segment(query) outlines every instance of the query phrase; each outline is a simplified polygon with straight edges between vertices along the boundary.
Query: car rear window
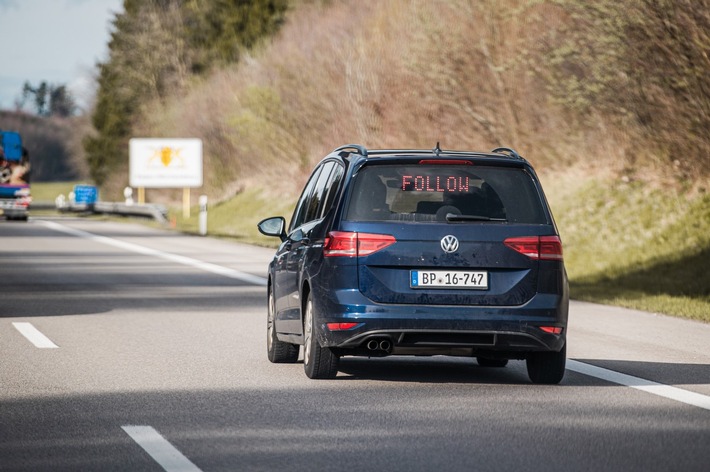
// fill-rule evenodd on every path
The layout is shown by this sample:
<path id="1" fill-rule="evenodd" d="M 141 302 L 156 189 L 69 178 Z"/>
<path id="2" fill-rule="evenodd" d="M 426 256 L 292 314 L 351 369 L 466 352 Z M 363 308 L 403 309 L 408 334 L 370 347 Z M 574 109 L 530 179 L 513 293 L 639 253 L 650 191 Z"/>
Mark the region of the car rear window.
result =
<path id="1" fill-rule="evenodd" d="M 502 167 L 462 165 L 412 165 L 406 166 L 384 165 L 369 165 L 362 168 L 357 174 L 345 218 L 351 221 L 387 221 L 442 222 L 453 219 L 457 221 L 488 221 L 524 224 L 547 224 L 547 218 L 540 196 L 530 174 L 523 169 Z"/>

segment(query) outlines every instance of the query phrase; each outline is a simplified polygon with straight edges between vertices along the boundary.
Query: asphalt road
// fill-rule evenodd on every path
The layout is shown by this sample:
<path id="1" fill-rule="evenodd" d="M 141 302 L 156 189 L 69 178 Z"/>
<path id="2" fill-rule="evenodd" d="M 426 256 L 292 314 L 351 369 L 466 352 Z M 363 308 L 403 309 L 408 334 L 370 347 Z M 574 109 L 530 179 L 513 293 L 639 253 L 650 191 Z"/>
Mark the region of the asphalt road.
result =
<path id="1" fill-rule="evenodd" d="M 478 367 L 473 359 L 429 358 L 344 359 L 337 379 L 318 382 L 305 377 L 302 365 L 273 365 L 266 360 L 264 274 L 272 251 L 209 238 L 191 237 L 130 224 L 68 219 L 33 219 L 28 223 L 0 221 L 0 470 L 52 471 L 69 470 L 199 470 L 206 471 L 299 470 L 482 471 L 710 470 L 710 325 L 628 310 L 572 302 L 568 340 L 569 367 L 561 386 L 535 386 L 528 381 L 524 362 L 513 361 L 504 369 Z"/>

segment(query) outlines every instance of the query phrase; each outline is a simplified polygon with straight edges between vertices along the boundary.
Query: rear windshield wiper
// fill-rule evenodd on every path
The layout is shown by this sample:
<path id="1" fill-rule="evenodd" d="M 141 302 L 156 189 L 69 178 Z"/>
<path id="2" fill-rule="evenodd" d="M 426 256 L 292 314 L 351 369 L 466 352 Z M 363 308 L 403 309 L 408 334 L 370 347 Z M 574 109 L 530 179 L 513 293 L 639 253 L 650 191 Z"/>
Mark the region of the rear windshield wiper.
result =
<path id="1" fill-rule="evenodd" d="M 446 219 L 448 222 L 471 221 L 480 221 L 503 222 L 507 222 L 507 219 L 503 218 L 497 218 L 484 216 L 474 215 L 458 215 L 453 213 L 449 213 L 446 215 Z"/>

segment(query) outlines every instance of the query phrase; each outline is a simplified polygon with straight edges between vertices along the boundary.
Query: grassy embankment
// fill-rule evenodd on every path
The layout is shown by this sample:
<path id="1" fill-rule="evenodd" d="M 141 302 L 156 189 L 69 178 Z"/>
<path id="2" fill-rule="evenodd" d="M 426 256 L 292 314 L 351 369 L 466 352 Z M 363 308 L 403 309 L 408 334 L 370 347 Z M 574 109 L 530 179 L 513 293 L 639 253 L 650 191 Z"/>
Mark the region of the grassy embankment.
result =
<path id="1" fill-rule="evenodd" d="M 662 189 L 639 182 L 610 181 L 606 175 L 583 178 L 570 173 L 543 179 L 563 240 L 572 298 L 668 314 L 710 322 L 710 274 L 708 262 L 710 258 L 710 196 L 707 192 L 688 194 L 673 188 Z"/>
<path id="2" fill-rule="evenodd" d="M 31 189 L 33 200 L 37 202 L 54 202 L 56 197 L 59 195 L 63 195 L 67 197 L 75 185 L 81 184 L 83 182 L 44 182 L 40 183 L 31 183 Z"/>

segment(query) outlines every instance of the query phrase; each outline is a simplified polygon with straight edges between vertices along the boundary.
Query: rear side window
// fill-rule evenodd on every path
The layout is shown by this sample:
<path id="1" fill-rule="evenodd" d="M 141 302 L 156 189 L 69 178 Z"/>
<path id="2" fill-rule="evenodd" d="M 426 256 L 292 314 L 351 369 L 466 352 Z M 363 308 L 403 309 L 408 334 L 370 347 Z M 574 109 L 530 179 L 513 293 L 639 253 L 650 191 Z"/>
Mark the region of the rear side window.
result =
<path id="1" fill-rule="evenodd" d="M 331 172 L 336 163 L 332 162 L 328 162 L 322 166 L 322 169 L 314 187 L 313 194 L 309 201 L 304 220 L 304 223 L 312 221 L 319 218 L 321 208 L 328 182 L 329 182 Z"/>
<path id="2" fill-rule="evenodd" d="M 337 196 L 343 178 L 344 170 L 342 166 L 335 164 L 333 170 L 330 175 L 329 181 L 326 187 L 323 205 L 320 211 L 320 218 L 324 217 L 332 207 Z"/>
<path id="3" fill-rule="evenodd" d="M 316 185 L 322 169 L 320 166 L 319 168 L 314 171 L 302 193 L 296 206 L 289 230 L 289 232 L 299 227 L 303 224 L 307 222 L 306 218 L 309 211 L 314 206 L 313 197 L 313 192 Z M 315 202 L 316 207 L 319 202 Z"/>
<path id="4" fill-rule="evenodd" d="M 528 224 L 544 224 L 548 222 L 540 196 L 532 178 L 525 170 L 517 168 L 493 167 L 466 165 L 416 165 L 404 166 L 382 165 L 369 165 L 360 170 L 356 178 L 345 219 L 352 221 L 389 221 L 446 222 L 448 215 L 475 217 L 466 221 L 491 221 Z"/>
<path id="5" fill-rule="evenodd" d="M 330 161 L 325 163 L 314 171 L 301 196 L 296 206 L 291 224 L 289 228 L 289 232 L 307 223 L 324 217 L 327 212 L 331 207 L 336 196 L 341 183 L 344 171 L 343 167 L 334 161 Z"/>

